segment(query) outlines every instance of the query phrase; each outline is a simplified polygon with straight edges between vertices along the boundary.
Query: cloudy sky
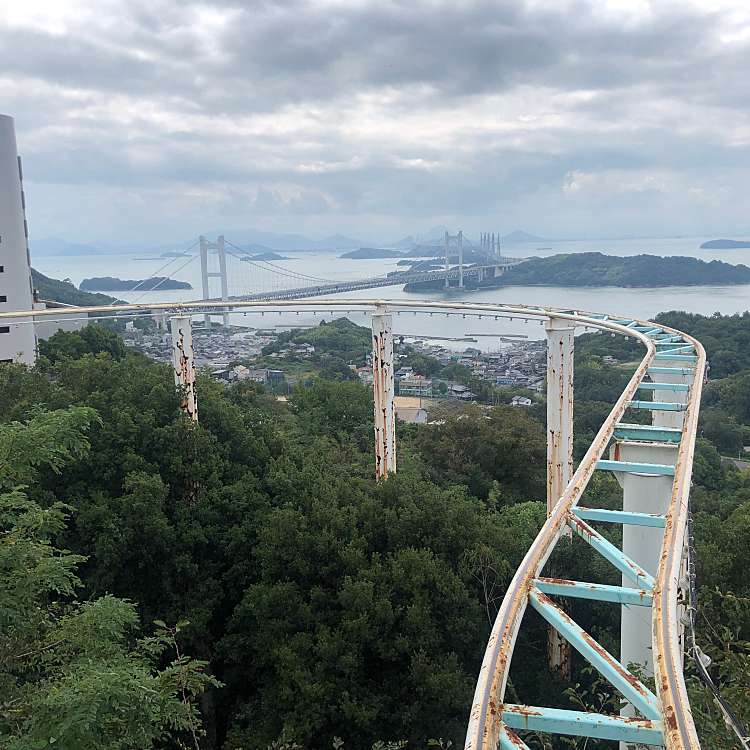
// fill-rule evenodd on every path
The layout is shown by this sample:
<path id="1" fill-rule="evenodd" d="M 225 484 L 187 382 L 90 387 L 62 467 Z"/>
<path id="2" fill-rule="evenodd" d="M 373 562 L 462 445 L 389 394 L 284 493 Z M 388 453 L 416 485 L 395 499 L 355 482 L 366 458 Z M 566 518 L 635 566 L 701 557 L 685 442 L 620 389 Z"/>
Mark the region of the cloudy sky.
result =
<path id="1" fill-rule="evenodd" d="M 178 240 L 201 231 L 253 227 L 321 236 L 336 231 L 381 240 L 443 224 L 469 231 L 522 229 L 547 236 L 600 236 L 666 234 L 740 234 L 750 232 L 750 4 L 745 0 L 431 0 L 206 0 L 0 0 L 0 112 L 13 115 L 24 160 L 32 236 L 58 236 L 77 241 Z"/>

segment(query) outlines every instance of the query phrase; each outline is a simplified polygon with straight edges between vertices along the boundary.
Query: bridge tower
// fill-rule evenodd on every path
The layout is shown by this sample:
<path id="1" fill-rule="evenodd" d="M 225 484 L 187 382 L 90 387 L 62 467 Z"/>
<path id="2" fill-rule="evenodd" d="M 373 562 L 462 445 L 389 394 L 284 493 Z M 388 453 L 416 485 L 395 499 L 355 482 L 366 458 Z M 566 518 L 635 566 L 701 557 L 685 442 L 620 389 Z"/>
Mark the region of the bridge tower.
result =
<path id="1" fill-rule="evenodd" d="M 200 251 L 203 300 L 211 300 L 209 278 L 219 278 L 221 285 L 221 301 L 228 301 L 228 287 L 225 242 L 224 236 L 220 235 L 215 242 L 209 242 L 204 236 L 200 236 Z M 217 251 L 219 268 L 218 272 L 209 272 L 209 253 L 212 249 Z M 222 313 L 224 327 L 229 327 L 229 313 L 225 308 Z M 207 312 L 204 316 L 204 320 L 207 327 L 211 326 L 211 314 Z"/>
<path id="2" fill-rule="evenodd" d="M 453 247 L 457 250 L 458 258 L 458 270 L 459 270 L 458 285 L 459 289 L 464 287 L 463 278 L 463 234 L 461 230 L 455 235 L 451 235 L 446 231 L 444 236 L 445 250 L 445 273 L 446 271 L 445 286 L 446 289 L 450 287 L 450 282 L 448 276 L 450 269 L 450 252 Z"/>

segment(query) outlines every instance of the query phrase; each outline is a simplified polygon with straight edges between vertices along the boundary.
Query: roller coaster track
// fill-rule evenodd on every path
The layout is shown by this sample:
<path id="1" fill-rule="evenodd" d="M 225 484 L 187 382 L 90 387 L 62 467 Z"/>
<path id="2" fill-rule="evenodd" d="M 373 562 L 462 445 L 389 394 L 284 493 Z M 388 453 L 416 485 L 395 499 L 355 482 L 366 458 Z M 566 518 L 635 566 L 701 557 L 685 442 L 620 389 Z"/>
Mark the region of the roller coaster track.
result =
<path id="1" fill-rule="evenodd" d="M 671 328 L 638 319 L 550 308 L 454 302 L 318 299 L 314 300 L 169 302 L 78 308 L 81 315 L 158 313 L 184 316 L 214 311 L 367 311 L 455 315 L 549 321 L 633 338 L 643 345 L 645 354 L 560 496 L 553 501 L 547 519 L 516 572 L 499 609 L 485 651 L 470 713 L 465 748 L 469 750 L 524 749 L 524 732 L 586 737 L 618 741 L 623 745 L 666 747 L 670 750 L 696 750 L 700 749 L 683 678 L 682 591 L 685 584 L 684 556 L 692 466 L 706 358 L 703 346 L 695 339 Z M 624 698 L 628 708 L 620 715 L 512 704 L 505 701 L 505 691 L 517 637 L 524 625 L 524 614 L 530 606 L 558 631 Z M 619 604 L 624 613 L 628 607 L 644 607 L 650 611 L 650 662 L 643 673 L 654 678 L 654 691 L 598 643 L 567 614 L 560 601 L 570 597 Z M 668 481 L 663 512 L 649 513 L 581 507 L 579 503 L 595 471 L 612 471 L 619 480 L 631 475 L 644 482 Z M 631 585 L 616 586 L 546 577 L 543 570 L 558 542 L 569 534 L 571 529 L 616 567 Z M 657 569 L 649 572 L 589 525 L 600 522 L 660 529 L 660 550 Z M 649 410 L 652 414 L 675 413 L 680 417 L 670 426 L 655 418 L 652 425 L 624 423 L 627 409 Z M 658 458 L 673 449 L 673 460 L 620 460 L 618 450 L 629 446 Z M 0 319 L 54 318 L 58 309 L 0 313 Z M 653 401 L 637 399 L 639 389 L 653 392 Z M 604 458 L 609 447 L 614 458 Z"/>

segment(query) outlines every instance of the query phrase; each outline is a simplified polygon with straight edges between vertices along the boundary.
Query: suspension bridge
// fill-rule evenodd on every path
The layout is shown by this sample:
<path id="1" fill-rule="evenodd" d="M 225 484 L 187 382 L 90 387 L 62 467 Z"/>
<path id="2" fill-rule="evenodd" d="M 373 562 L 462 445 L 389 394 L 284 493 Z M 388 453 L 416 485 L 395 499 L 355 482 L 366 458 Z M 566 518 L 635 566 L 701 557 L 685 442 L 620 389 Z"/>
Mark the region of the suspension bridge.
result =
<path id="1" fill-rule="evenodd" d="M 403 313 L 539 321 L 547 335 L 547 519 L 516 572 L 499 609 L 486 646 L 467 723 L 465 750 L 528 750 L 531 736 L 568 736 L 619 742 L 621 748 L 635 745 L 690 750 L 700 749 L 684 680 L 684 656 L 693 657 L 701 674 L 700 652 L 694 638 L 693 562 L 688 530 L 691 476 L 701 394 L 706 368 L 705 350 L 697 340 L 679 331 L 647 321 L 575 310 L 460 302 L 337 299 L 205 300 L 180 304 L 165 302 L 79 308 L 79 313 L 93 316 L 159 314 L 171 316 L 175 384 L 183 395 L 181 407 L 189 419 L 198 421 L 200 394 L 196 391 L 191 316 L 207 313 L 334 310 L 371 313 L 373 350 L 374 461 L 376 477 L 381 480 L 398 470 L 394 405 L 393 318 Z M 645 350 L 641 361 L 577 467 L 573 463 L 573 356 L 576 330 L 594 330 L 637 340 Z M 551 669 L 569 675 L 573 650 L 601 676 L 621 698 L 623 708 L 617 713 L 526 704 L 509 700 L 506 691 L 512 662 L 523 664 L 524 654 L 538 632 L 534 616 L 546 623 Z M 588 545 L 622 578 L 618 585 L 593 580 L 573 581 L 559 563 L 549 564 L 556 547 L 562 542 Z M 612 654 L 574 619 L 595 618 L 601 604 L 620 609 L 620 653 Z M 613 474 L 623 491 L 620 509 L 584 506 L 587 488 L 596 472 Z M 55 309 L 0 313 L 0 319 L 54 320 Z M 605 529 L 620 527 L 621 541 L 614 542 Z M 632 416 L 637 413 L 651 415 L 647 423 Z"/>
<path id="2" fill-rule="evenodd" d="M 249 251 L 220 236 L 214 241 L 209 241 L 204 237 L 170 259 L 152 274 L 149 280 L 159 276 L 164 284 L 169 279 L 182 280 L 190 265 L 200 259 L 202 300 L 211 301 L 243 300 L 247 301 L 268 300 L 303 299 L 385 287 L 428 284 L 461 289 L 467 284 L 476 287 L 486 280 L 500 276 L 524 260 L 499 256 L 499 244 L 489 245 L 482 236 L 481 250 L 478 254 L 484 261 L 465 264 L 463 257 L 463 236 L 460 231 L 457 235 L 445 235 L 444 256 L 429 259 L 432 269 L 393 271 L 386 274 L 343 279 L 327 278 L 299 272 L 294 269 L 294 260 L 282 266 L 281 262 L 254 258 Z M 149 287 L 149 292 L 159 289 L 159 283 Z M 417 264 L 426 259 L 407 258 Z"/>

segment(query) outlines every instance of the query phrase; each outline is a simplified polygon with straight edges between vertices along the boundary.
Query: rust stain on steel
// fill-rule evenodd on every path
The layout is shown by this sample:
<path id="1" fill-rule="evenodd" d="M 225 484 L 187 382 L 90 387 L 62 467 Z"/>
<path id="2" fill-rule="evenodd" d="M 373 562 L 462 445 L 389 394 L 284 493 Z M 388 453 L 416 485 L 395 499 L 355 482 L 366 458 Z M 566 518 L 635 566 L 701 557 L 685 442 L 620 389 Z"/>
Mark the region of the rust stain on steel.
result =
<path id="1" fill-rule="evenodd" d="M 510 743 L 514 746 L 523 750 L 527 747 L 517 734 L 504 724 L 504 730 L 507 738 Z"/>
<path id="2" fill-rule="evenodd" d="M 542 712 L 538 711 L 531 707 L 524 705 L 515 705 L 512 712 L 514 716 L 521 716 L 527 729 L 529 726 L 529 720 L 531 717 L 542 716 Z M 500 715 L 502 716 L 502 707 L 501 705 Z M 505 731 L 509 731 L 507 727 Z"/>
<path id="3" fill-rule="evenodd" d="M 652 615 L 654 666 L 657 694 L 663 709 L 665 725 L 665 743 L 668 750 L 697 750 L 700 746 L 691 713 L 682 670 L 682 649 L 680 641 L 680 619 L 677 604 L 689 494 L 699 406 L 705 371 L 705 351 L 701 344 L 692 337 L 684 336 L 694 347 L 698 358 L 695 367 L 683 424 L 682 438 L 679 444 L 672 495 L 666 517 L 665 529 L 653 596 Z"/>
<path id="4" fill-rule="evenodd" d="M 556 578 L 546 577 L 539 577 L 538 580 L 542 582 L 555 584 L 565 586 L 575 586 L 578 582 L 573 580 L 567 579 Z M 583 583 L 584 586 L 588 586 L 590 584 Z"/>
<path id="5" fill-rule="evenodd" d="M 195 382 L 194 356 L 192 351 L 186 351 L 185 335 L 181 326 L 178 330 L 178 337 L 173 343 L 174 354 L 173 359 L 173 367 L 176 385 L 181 388 L 179 408 L 193 421 L 198 421 Z M 191 341 L 187 348 L 192 349 Z"/>
<path id="6" fill-rule="evenodd" d="M 380 479 L 388 476 L 390 472 L 395 471 L 396 464 L 395 447 L 395 416 L 390 384 L 393 376 L 391 359 L 388 355 L 388 349 L 391 345 L 386 330 L 374 331 L 372 342 L 374 421 L 376 478 Z"/>
<path id="7" fill-rule="evenodd" d="M 508 664 L 523 613 L 527 605 L 529 581 L 538 576 L 558 538 L 570 509 L 575 506 L 594 472 L 596 461 L 600 458 L 612 436 L 615 424 L 620 420 L 653 359 L 656 347 L 646 336 L 618 324 L 596 319 L 586 320 L 591 327 L 610 329 L 638 339 L 646 346 L 647 352 L 589 448 L 574 475 L 518 569 L 498 613 L 486 651 L 474 699 L 476 710 L 472 709 L 470 724 L 467 733 L 467 746 L 477 746 L 479 742 L 484 750 L 495 750 L 499 733 L 499 723 L 487 711 L 490 698 L 502 700 L 506 682 Z M 575 321 L 577 317 L 563 313 L 557 316 Z M 549 311 L 539 310 L 542 315 L 550 315 Z"/>
<path id="8" fill-rule="evenodd" d="M 591 539 L 595 538 L 604 542 L 608 541 L 592 527 L 573 513 L 569 513 L 568 522 L 580 529 L 581 533 Z M 623 557 L 623 561 L 638 577 L 646 577 L 650 575 L 646 571 L 631 560 Z"/>
<path id="9" fill-rule="evenodd" d="M 622 666 L 618 660 L 614 657 L 586 631 L 580 628 L 565 611 L 544 593 L 537 591 L 536 596 L 545 604 L 550 607 L 555 609 L 560 617 L 567 623 L 579 629 L 581 636 L 590 648 L 594 651 L 603 659 L 640 694 L 644 696 L 648 696 L 648 691 L 639 679 Z"/>

